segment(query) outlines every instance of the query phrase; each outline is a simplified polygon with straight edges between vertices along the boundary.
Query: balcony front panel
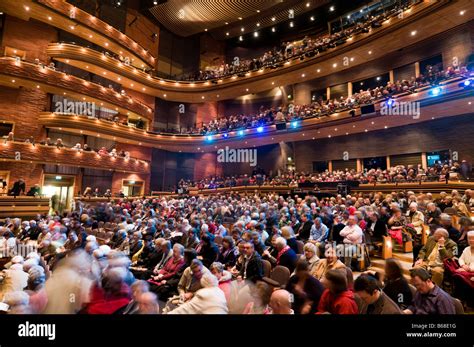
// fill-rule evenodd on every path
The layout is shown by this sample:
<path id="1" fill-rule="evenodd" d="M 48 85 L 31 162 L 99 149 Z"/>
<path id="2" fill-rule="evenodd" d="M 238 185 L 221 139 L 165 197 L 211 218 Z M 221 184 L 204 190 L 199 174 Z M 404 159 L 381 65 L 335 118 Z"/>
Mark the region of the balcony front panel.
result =
<path id="1" fill-rule="evenodd" d="M 8 141 L 0 143 L 0 161 L 14 161 L 47 164 L 52 164 L 99 169 L 123 172 L 141 173 L 148 174 L 150 171 L 150 166 L 148 162 L 142 160 L 121 158 L 121 157 L 102 156 L 94 152 L 79 152 L 75 150 L 67 148 L 58 148 L 54 146 L 46 146 L 38 144 L 33 145 L 29 143 Z"/>

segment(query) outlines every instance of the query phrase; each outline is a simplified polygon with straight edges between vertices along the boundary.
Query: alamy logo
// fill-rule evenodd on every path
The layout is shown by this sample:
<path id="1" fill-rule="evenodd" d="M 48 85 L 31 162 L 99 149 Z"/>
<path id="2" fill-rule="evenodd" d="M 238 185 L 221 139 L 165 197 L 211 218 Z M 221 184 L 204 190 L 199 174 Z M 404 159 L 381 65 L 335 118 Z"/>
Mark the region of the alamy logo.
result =
<path id="1" fill-rule="evenodd" d="M 25 324 L 19 324 L 18 329 L 18 337 L 47 337 L 49 341 L 55 340 L 55 324 L 40 324 L 30 323 L 27 320 Z"/>
<path id="2" fill-rule="evenodd" d="M 57 113 L 83 115 L 94 117 L 96 108 L 94 102 L 86 102 L 72 101 L 65 98 L 61 101 L 57 101 L 55 104 L 55 113 Z"/>
<path id="3" fill-rule="evenodd" d="M 387 101 L 382 103 L 380 110 L 381 115 L 409 116 L 411 116 L 415 119 L 420 119 L 420 102 L 400 102 L 390 99 Z"/>
<path id="4" fill-rule="evenodd" d="M 249 165 L 253 167 L 257 165 L 257 149 L 230 149 L 227 145 L 224 149 L 219 149 L 217 152 L 217 162 L 238 163 L 249 163 Z"/>

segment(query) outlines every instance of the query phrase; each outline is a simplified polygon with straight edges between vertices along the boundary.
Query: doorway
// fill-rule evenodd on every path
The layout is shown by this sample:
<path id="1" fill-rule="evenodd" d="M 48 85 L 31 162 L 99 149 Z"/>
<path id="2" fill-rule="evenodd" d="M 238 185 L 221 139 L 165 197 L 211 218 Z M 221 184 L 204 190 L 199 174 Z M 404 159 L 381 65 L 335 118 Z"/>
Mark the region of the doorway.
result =
<path id="1" fill-rule="evenodd" d="M 144 182 L 142 181 L 128 180 L 123 180 L 122 187 L 122 191 L 125 196 L 141 196 L 143 195 L 144 187 Z"/>
<path id="2" fill-rule="evenodd" d="M 52 212 L 57 211 L 62 214 L 65 211 L 70 211 L 72 204 L 74 193 L 75 176 L 55 175 L 50 175 L 46 174 L 44 177 L 43 189 L 42 190 L 43 194 L 51 199 L 50 205 Z"/>

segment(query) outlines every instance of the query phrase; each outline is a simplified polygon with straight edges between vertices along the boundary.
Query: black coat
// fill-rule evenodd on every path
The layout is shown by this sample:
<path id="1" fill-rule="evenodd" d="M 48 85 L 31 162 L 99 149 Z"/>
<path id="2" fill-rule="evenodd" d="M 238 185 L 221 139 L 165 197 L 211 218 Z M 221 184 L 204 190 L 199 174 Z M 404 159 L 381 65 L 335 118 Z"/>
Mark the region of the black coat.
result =
<path id="1" fill-rule="evenodd" d="M 26 189 L 26 186 L 24 182 L 16 181 L 11 189 L 9 193 L 9 195 L 13 196 L 17 196 L 21 194 L 21 193 L 25 193 Z"/>
<path id="2" fill-rule="evenodd" d="M 237 258 L 237 253 L 235 247 L 226 254 L 224 254 L 224 250 L 221 251 L 218 257 L 218 261 L 224 265 L 226 267 L 231 267 L 235 265 Z"/>
<path id="3" fill-rule="evenodd" d="M 373 232 L 371 231 L 371 227 L 373 223 L 371 220 L 368 223 L 366 228 L 367 232 L 371 233 L 370 235 L 373 239 L 377 240 L 381 240 L 383 236 L 387 236 L 387 227 L 385 223 L 383 221 L 379 220 L 376 221 L 375 224 Z"/>
<path id="4" fill-rule="evenodd" d="M 308 221 L 304 222 L 306 223 L 301 224 L 299 228 L 295 233 L 298 233 L 298 239 L 305 241 L 309 240 L 311 228 L 312 226 L 312 222 Z"/>
<path id="5" fill-rule="evenodd" d="M 240 274 L 242 277 L 254 282 L 255 282 L 262 279 L 263 277 L 263 267 L 262 260 L 260 256 L 257 252 L 254 252 L 252 256 L 248 261 L 247 266 L 243 265 L 240 271 Z"/>
<path id="6" fill-rule="evenodd" d="M 310 314 L 316 313 L 320 299 L 324 290 L 324 287 L 321 282 L 312 276 L 308 276 L 303 286 L 304 294 L 302 295 L 295 291 L 295 287 L 299 280 L 298 276 L 295 275 L 290 278 L 288 283 L 285 289 L 294 295 L 293 309 L 296 314 L 300 313 L 302 308 L 307 301 L 312 301 Z"/>

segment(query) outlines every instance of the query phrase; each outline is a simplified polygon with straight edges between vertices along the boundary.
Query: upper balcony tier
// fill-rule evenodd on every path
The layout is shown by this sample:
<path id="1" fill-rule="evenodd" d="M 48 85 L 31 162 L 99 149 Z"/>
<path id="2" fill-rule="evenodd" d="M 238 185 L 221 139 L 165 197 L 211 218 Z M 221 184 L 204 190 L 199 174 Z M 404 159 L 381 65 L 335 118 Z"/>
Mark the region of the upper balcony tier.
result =
<path id="1" fill-rule="evenodd" d="M 127 88 L 171 101 L 195 103 L 222 100 L 233 98 L 251 93 L 259 93 L 280 86 L 308 81 L 329 75 L 382 58 L 386 54 L 427 39 L 473 19 L 473 11 L 466 11 L 461 17 L 460 12 L 469 6 L 469 0 L 461 0 L 456 2 L 423 2 L 404 12 L 403 16 L 390 18 L 379 28 L 372 29 L 367 33 L 359 33 L 338 46 L 311 56 L 298 57 L 276 67 L 268 67 L 239 76 L 233 76 L 211 81 L 190 82 L 167 80 L 159 78 L 127 64 L 112 56 L 86 47 L 63 43 L 51 43 L 48 48 L 48 54 L 53 58 L 84 70 L 100 75 L 105 72 L 113 80 L 118 81 Z M 348 64 L 342 63 L 348 59 Z"/>
<path id="2" fill-rule="evenodd" d="M 124 96 L 110 88 L 99 85 L 74 76 L 68 75 L 57 70 L 51 69 L 40 64 L 35 64 L 17 60 L 10 58 L 4 57 L 0 59 L 0 84 L 10 87 L 16 88 L 23 87 L 32 89 L 37 88 L 49 93 L 60 95 L 66 95 L 77 100 L 90 102 L 94 102 L 98 105 L 112 109 L 124 115 L 136 118 L 144 117 L 148 120 L 153 120 L 153 110 L 144 104 L 128 96 Z"/>
<path id="3" fill-rule="evenodd" d="M 437 118 L 448 117 L 471 113 L 474 106 L 474 97 L 472 91 L 464 88 L 462 84 L 465 79 L 457 78 L 442 82 L 434 94 L 433 87 L 424 87 L 412 93 L 404 93 L 393 97 L 393 101 L 401 105 L 404 101 L 413 104 L 420 102 L 419 115 L 399 115 L 385 112 L 381 109 L 386 105 L 386 100 L 380 100 L 374 104 L 375 112 L 370 114 L 361 115 L 360 109 L 356 109 L 354 115 L 347 111 L 300 120 L 297 127 L 293 128 L 289 122 L 286 130 L 278 131 L 275 124 L 256 128 L 238 130 L 223 134 L 205 136 L 201 135 L 175 135 L 157 134 L 107 121 L 89 118 L 82 116 L 62 115 L 51 113 L 42 113 L 39 118 L 39 122 L 48 128 L 58 129 L 69 132 L 111 139 L 117 142 L 159 148 L 175 152 L 211 152 L 223 147 L 240 148 L 260 146 L 282 142 L 287 142 L 319 139 L 385 129 L 427 121 Z"/>
<path id="4" fill-rule="evenodd" d="M 10 141 L 6 141 L 0 144 L 0 161 L 14 161 L 27 162 L 41 164 L 54 164 L 80 167 L 84 167 L 122 172 L 143 173 L 150 173 L 150 166 L 148 162 L 136 159 L 128 159 L 120 157 L 112 157 L 108 155 L 100 155 L 95 152 L 82 152 L 68 148 L 58 148 L 54 146 L 48 146 L 37 144 L 34 145 L 30 143 Z"/>
<path id="5" fill-rule="evenodd" d="M 63 0 L 2 0 L 0 3 L 0 11 L 25 20 L 32 18 L 64 30 L 115 53 L 123 57 L 128 57 L 134 65 L 140 68 L 154 68 L 156 64 L 156 58 L 136 42 L 126 35 L 98 18 L 70 4 Z"/>

